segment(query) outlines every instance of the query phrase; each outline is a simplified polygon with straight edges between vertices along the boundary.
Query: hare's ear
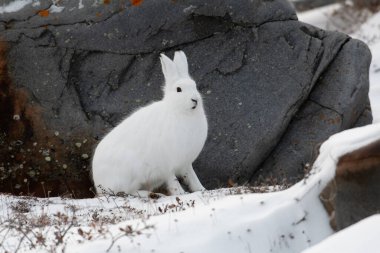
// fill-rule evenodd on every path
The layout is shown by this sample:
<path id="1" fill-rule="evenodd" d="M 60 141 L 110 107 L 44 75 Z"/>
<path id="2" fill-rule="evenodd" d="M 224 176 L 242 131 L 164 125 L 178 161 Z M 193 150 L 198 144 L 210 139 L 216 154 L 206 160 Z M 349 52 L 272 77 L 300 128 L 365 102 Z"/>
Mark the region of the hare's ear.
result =
<path id="1" fill-rule="evenodd" d="M 178 72 L 181 77 L 189 77 L 188 66 L 188 64 L 186 56 L 184 52 L 182 51 L 176 51 L 174 57 L 174 62 L 177 68 Z"/>
<path id="2" fill-rule="evenodd" d="M 176 67 L 173 61 L 166 56 L 162 52 L 161 55 L 160 59 L 162 67 L 162 71 L 164 75 L 166 83 L 166 85 L 168 85 L 178 78 L 178 72 Z"/>

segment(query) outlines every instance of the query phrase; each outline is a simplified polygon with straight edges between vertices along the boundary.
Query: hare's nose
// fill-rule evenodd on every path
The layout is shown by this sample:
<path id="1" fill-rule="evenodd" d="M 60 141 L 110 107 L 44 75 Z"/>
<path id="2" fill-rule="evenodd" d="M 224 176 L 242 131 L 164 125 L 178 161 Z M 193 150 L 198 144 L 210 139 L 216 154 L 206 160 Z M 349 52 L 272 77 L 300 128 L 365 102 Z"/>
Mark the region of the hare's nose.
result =
<path id="1" fill-rule="evenodd" d="M 191 99 L 192 102 L 194 102 L 194 106 L 191 108 L 194 109 L 197 107 L 198 101 L 197 99 Z"/>

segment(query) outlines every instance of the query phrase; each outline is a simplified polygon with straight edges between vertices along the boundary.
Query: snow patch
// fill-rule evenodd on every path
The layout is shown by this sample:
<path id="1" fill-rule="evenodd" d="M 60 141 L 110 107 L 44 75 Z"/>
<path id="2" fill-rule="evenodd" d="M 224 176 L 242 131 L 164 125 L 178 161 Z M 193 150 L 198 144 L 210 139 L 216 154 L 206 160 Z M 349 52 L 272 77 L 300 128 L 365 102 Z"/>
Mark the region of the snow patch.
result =
<path id="1" fill-rule="evenodd" d="M 0 14 L 16 12 L 21 10 L 22 9 L 26 6 L 32 3 L 34 1 L 32 0 L 17 0 L 12 2 L 11 2 L 6 5 L 1 5 L 0 8 Z"/>
<path id="2" fill-rule="evenodd" d="M 78 7 L 78 9 L 80 9 L 84 8 L 83 1 L 84 0 L 79 0 Z"/>
<path id="3" fill-rule="evenodd" d="M 58 13 L 62 12 L 65 8 L 66 7 L 61 6 L 53 5 L 49 8 L 49 12 L 52 13 Z"/>
<path id="4" fill-rule="evenodd" d="M 334 5 L 330 5 L 318 8 L 303 12 L 297 13 L 297 15 L 299 20 L 305 23 L 311 24 L 319 28 L 324 29 L 331 30 L 335 30 L 336 28 L 330 21 L 330 17 L 334 12 L 334 11 L 338 10 L 341 6 L 340 4 L 332 4 Z"/>
<path id="5" fill-rule="evenodd" d="M 32 6 L 35 7 L 40 6 L 41 5 L 40 1 L 33 1 Z"/>
<path id="6" fill-rule="evenodd" d="M 59 0 L 53 0 L 53 3 L 49 9 L 49 12 L 52 13 L 59 13 L 63 11 L 66 8 L 62 6 L 58 6 L 59 4 Z"/>
<path id="7" fill-rule="evenodd" d="M 328 253 L 342 252 L 349 253 L 365 252 L 368 253 L 378 253 L 380 248 L 380 242 L 379 238 L 380 232 L 380 215 L 373 215 L 331 236 L 322 242 L 309 249 L 302 252 L 305 253 L 321 253 L 319 252 Z"/>

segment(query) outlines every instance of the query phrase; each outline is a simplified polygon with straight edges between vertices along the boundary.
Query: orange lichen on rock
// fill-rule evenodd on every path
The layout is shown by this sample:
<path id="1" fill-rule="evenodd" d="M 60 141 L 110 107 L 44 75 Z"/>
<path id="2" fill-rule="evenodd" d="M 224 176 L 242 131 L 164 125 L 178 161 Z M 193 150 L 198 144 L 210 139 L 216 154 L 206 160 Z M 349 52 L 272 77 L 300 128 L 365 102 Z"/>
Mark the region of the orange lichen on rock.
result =
<path id="1" fill-rule="evenodd" d="M 40 10 L 38 13 L 39 16 L 44 17 L 48 17 L 50 13 L 49 10 Z"/>
<path id="2" fill-rule="evenodd" d="M 111 0 L 103 0 L 103 3 L 106 4 L 110 4 Z"/>
<path id="3" fill-rule="evenodd" d="M 142 0 L 131 0 L 132 5 L 134 6 L 138 6 L 144 1 Z"/>

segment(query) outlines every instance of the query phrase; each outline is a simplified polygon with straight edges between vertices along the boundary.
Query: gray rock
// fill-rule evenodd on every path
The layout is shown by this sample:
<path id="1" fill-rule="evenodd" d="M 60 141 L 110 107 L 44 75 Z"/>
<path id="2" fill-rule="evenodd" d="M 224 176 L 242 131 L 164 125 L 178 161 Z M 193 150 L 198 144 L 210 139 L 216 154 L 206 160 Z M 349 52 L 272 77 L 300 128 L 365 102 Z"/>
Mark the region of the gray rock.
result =
<path id="1" fill-rule="evenodd" d="M 367 104 L 367 106 L 365 110 L 363 112 L 359 117 L 354 127 L 359 127 L 367 125 L 372 123 L 373 121 L 372 115 L 369 104 Z"/>
<path id="2" fill-rule="evenodd" d="M 380 187 L 379 183 L 380 177 L 380 140 L 379 140 L 367 146 L 354 151 L 340 158 L 337 166 L 336 177 L 335 217 L 338 230 L 343 229 L 363 219 L 380 212 Z"/>
<path id="3" fill-rule="evenodd" d="M 380 139 L 364 147 L 358 149 L 341 157 L 338 162 L 337 166 L 336 175 L 333 184 L 334 187 L 330 187 L 329 201 L 333 211 L 331 213 L 336 225 L 336 230 L 341 230 L 367 217 L 380 212 L 380 187 L 379 183 L 380 177 Z"/>
<path id="4" fill-rule="evenodd" d="M 209 122 L 209 135 L 204 149 L 194 166 L 202 182 L 209 188 L 225 186 L 229 179 L 243 184 L 253 178 L 264 161 L 281 157 L 290 176 L 297 174 L 291 165 L 295 163 L 299 164 L 309 159 L 308 150 L 290 158 L 285 139 L 292 141 L 294 133 L 303 133 L 305 140 L 297 148 L 314 149 L 312 140 L 321 141 L 330 134 L 351 126 L 365 108 L 358 106 L 356 115 L 352 113 L 351 107 L 367 101 L 368 77 L 369 52 L 366 46 L 340 33 L 327 32 L 297 21 L 295 12 L 286 0 L 263 1 L 259 0 L 218 0 L 211 3 L 198 0 L 149 0 L 136 7 L 127 2 L 122 4 L 113 1 L 109 4 L 88 5 L 91 1 L 82 1 L 86 7 L 80 9 L 75 1 L 59 1 L 64 10 L 43 17 L 30 6 L 22 10 L 12 19 L 10 15 L 2 15 L 0 19 L 6 29 L 1 32 L 1 37 L 8 42 L 8 73 L 12 82 L 10 92 L 28 94 L 23 106 L 25 112 L 39 111 L 33 114 L 24 113 L 21 122 L 26 130 L 16 137 L 23 139 L 24 149 L 33 148 L 32 144 L 37 141 L 41 150 L 50 149 L 56 159 L 47 166 L 44 158 L 37 155 L 23 167 L 37 167 L 45 181 L 60 180 L 63 163 L 69 168 L 64 170 L 69 192 L 86 180 L 86 187 L 90 185 L 88 178 L 89 160 L 81 159 L 83 153 L 91 154 L 97 140 L 135 109 L 161 97 L 161 87 L 163 80 L 159 60 L 159 53 L 164 52 L 171 56 L 175 50 L 184 50 L 189 60 L 190 71 L 203 95 Z M 329 117 L 343 118 L 343 123 L 324 129 L 326 125 L 325 119 L 312 118 L 312 123 L 307 118 L 322 111 Z M 4 166 L 11 167 L 22 161 L 8 158 L 11 154 L 4 149 Z M 16 177 L 8 176 L 6 180 L 14 185 L 20 181 L 26 172 L 19 169 Z M 277 168 L 264 163 L 265 173 L 277 172 Z M 324 100 L 324 93 L 334 92 L 335 100 Z M 342 73 L 335 73 L 340 63 L 352 64 L 341 69 Z M 79 151 L 75 144 L 84 140 L 86 144 Z M 36 178 L 35 187 L 28 187 L 37 192 L 41 187 Z M 15 112 L 19 102 L 8 102 Z M 8 135 L 5 142 L 10 143 L 15 140 Z M 350 90 L 346 90 L 340 82 L 344 82 Z M 356 86 L 351 100 L 347 99 Z M 51 1 L 41 1 L 43 7 Z M 65 190 L 56 190 L 56 195 Z M 305 119 L 297 121 L 295 116 Z M 316 131 L 310 132 L 309 127 Z M 11 112 L 7 117 L 12 118 Z"/>
<path id="5" fill-rule="evenodd" d="M 371 114 L 367 111 L 363 113 L 368 104 L 366 100 L 368 97 L 368 75 L 366 74 L 371 58 L 370 51 L 365 49 L 364 43 L 354 40 L 350 40 L 342 46 L 339 53 L 326 71 L 321 76 L 306 102 L 301 107 L 293 119 L 283 137 L 276 147 L 261 166 L 259 171 L 255 173 L 251 181 L 257 181 L 259 176 L 264 177 L 273 177 L 279 181 L 286 179 L 287 183 L 294 183 L 303 177 L 304 170 L 307 170 L 317 157 L 319 146 L 330 136 L 354 125 L 357 126 L 371 123 Z M 363 112 L 360 122 L 356 121 Z"/>

